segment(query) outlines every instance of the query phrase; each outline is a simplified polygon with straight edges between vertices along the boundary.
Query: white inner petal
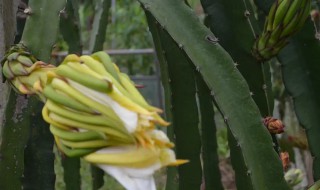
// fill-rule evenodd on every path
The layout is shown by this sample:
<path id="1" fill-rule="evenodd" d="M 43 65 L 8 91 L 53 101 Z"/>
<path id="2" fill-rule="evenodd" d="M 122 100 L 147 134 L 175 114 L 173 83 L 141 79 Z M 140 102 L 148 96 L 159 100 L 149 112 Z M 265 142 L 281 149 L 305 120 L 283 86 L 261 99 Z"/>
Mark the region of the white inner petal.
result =
<path id="1" fill-rule="evenodd" d="M 107 94 L 95 91 L 80 84 L 72 80 L 68 79 L 68 83 L 73 87 L 81 92 L 86 96 L 91 98 L 97 102 L 104 105 L 112 108 L 118 116 L 123 122 L 127 130 L 131 133 L 135 131 L 137 127 L 138 123 L 138 114 L 135 112 L 129 110 L 122 106 L 107 95 Z M 113 88 L 117 88 L 114 85 Z M 113 89 L 116 90 L 118 89 Z"/>
<path id="2" fill-rule="evenodd" d="M 157 163 L 147 168 L 143 168 L 139 169 L 123 167 L 104 165 L 98 165 L 98 168 L 99 167 L 107 173 L 112 176 L 121 184 L 128 190 L 156 190 L 155 182 L 153 177 L 153 173 L 161 167 L 160 163 Z"/>

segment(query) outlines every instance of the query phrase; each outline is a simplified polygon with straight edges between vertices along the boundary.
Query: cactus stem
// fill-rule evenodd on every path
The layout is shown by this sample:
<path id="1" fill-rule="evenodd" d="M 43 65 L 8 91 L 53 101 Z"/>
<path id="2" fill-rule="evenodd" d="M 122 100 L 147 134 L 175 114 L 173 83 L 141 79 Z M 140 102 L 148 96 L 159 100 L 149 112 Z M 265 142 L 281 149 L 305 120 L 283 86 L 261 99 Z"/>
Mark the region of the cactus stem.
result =
<path id="1" fill-rule="evenodd" d="M 255 39 L 256 37 L 257 36 L 252 24 L 250 20 L 250 16 L 251 14 L 249 10 L 248 9 L 247 5 L 246 0 L 243 0 L 244 8 L 245 6 L 244 16 L 245 16 L 251 30 L 254 37 Z"/>
<path id="2" fill-rule="evenodd" d="M 264 82 L 263 86 L 262 87 L 263 90 L 266 98 L 268 113 L 268 115 L 271 115 L 270 105 L 268 104 L 270 104 L 268 96 L 266 81 L 265 71 L 264 67 L 264 63 L 262 61 L 261 65 L 262 75 Z"/>

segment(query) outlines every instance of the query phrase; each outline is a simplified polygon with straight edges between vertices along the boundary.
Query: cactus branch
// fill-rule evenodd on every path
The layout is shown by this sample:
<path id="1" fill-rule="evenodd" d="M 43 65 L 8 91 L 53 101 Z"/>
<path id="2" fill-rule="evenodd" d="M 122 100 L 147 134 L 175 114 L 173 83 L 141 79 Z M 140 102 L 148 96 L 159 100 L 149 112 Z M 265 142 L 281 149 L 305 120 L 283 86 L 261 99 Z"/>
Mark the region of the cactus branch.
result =
<path id="1" fill-rule="evenodd" d="M 272 142 L 268 131 L 262 126 L 260 112 L 251 97 L 249 89 L 244 79 L 234 66 L 234 62 L 230 56 L 218 45 L 216 37 L 198 21 L 198 19 L 190 9 L 183 2 L 168 0 L 139 0 L 143 5 L 146 10 L 150 11 L 163 28 L 168 31 L 171 36 L 187 54 L 195 66 L 200 72 L 204 79 L 210 89 L 211 93 L 218 104 L 230 126 L 232 132 L 238 141 L 243 151 L 244 159 L 247 164 L 254 188 L 259 189 L 289 189 L 283 177 L 281 164 L 277 155 L 272 148 Z M 178 19 L 180 22 L 172 22 L 172 18 Z M 256 155 L 259 151 L 260 159 L 256 159 Z M 251 131 L 249 133 L 244 131 Z"/>
<path id="2" fill-rule="evenodd" d="M 169 74 L 168 67 L 168 63 L 164 55 L 163 47 L 161 41 L 160 34 L 158 28 L 159 24 L 149 12 L 145 11 L 149 29 L 152 34 L 153 39 L 155 48 L 156 50 L 158 60 L 160 65 L 162 85 L 164 89 L 165 101 L 165 110 L 166 118 L 168 121 L 172 121 L 173 116 L 172 115 L 172 93 L 170 85 L 170 81 L 171 81 Z M 167 171 L 166 190 L 177 190 L 178 188 L 178 177 L 177 168 L 173 167 L 168 167 Z M 170 140 L 175 143 L 174 130 L 172 125 L 167 127 L 167 134 Z"/>
<path id="3" fill-rule="evenodd" d="M 195 189 L 200 186 L 202 178 L 201 166 L 199 157 L 201 144 L 198 127 L 199 118 L 197 105 L 195 97 L 196 93 L 196 87 L 194 75 L 194 68 L 184 53 L 166 32 L 158 25 L 158 31 L 160 35 L 164 55 L 168 63 L 171 90 L 172 94 L 172 119 L 174 131 L 177 156 L 178 157 L 190 160 L 190 163 L 187 164 L 178 168 L 179 174 L 179 189 Z M 188 85 L 188 89 L 184 87 Z"/>

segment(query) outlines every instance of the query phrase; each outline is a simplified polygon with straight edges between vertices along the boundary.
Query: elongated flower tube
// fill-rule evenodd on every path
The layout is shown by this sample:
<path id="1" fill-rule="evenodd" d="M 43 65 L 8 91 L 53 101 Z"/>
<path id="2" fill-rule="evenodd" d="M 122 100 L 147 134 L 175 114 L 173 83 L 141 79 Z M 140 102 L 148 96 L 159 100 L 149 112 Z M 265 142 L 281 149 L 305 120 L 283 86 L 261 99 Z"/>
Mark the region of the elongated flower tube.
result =
<path id="1" fill-rule="evenodd" d="M 310 12 L 311 0 L 276 0 L 273 4 L 267 17 L 265 23 L 264 29 L 262 34 L 256 40 L 252 50 L 253 55 L 259 60 L 263 61 L 267 60 L 278 54 L 282 48 L 286 46 L 290 37 L 302 28 Z"/>
<path id="2" fill-rule="evenodd" d="M 80 156 L 89 162 L 95 164 L 118 180 L 128 190 L 155 190 L 155 185 L 152 174 L 160 168 L 166 166 L 184 164 L 187 160 L 176 160 L 174 152 L 170 149 L 174 146 L 161 130 L 156 129 L 156 125 L 165 126 L 170 125 L 160 117 L 161 110 L 148 104 L 126 74 L 120 72 L 118 68 L 110 59 L 108 55 L 102 52 L 98 52 L 91 56 L 86 55 L 79 57 L 75 55 L 68 55 L 59 67 L 46 70 L 43 83 L 34 91 L 46 102 L 42 112 L 44 120 L 50 123 L 50 130 L 54 136 L 57 145 L 60 151 L 71 157 Z M 33 76 L 33 69 L 28 76 Z M 30 92 L 35 85 L 30 85 Z"/>

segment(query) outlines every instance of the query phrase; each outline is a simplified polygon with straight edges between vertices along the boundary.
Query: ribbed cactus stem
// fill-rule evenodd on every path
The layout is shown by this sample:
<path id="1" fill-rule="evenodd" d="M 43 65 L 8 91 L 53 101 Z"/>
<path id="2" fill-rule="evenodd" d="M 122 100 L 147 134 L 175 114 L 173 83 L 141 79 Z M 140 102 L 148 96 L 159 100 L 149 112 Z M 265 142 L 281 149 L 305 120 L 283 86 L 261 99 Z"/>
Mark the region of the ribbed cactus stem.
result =
<path id="1" fill-rule="evenodd" d="M 147 1 L 149 0 L 139 0 L 143 5 L 145 9 L 149 10 L 160 24 L 180 46 L 186 53 L 203 77 L 209 87 L 213 97 L 224 114 L 226 120 L 229 124 L 231 130 L 243 151 L 244 159 L 248 167 L 254 188 L 259 189 L 289 189 L 283 178 L 282 167 L 277 156 L 272 147 L 272 142 L 269 134 L 262 124 L 260 112 L 251 97 L 249 89 L 242 76 L 234 66 L 234 62 L 229 55 L 218 45 L 217 40 L 213 34 L 200 23 L 194 14 L 184 3 L 179 1 L 163 0 Z M 256 159 L 257 151 L 261 155 L 260 159 Z M 176 18 L 181 22 L 174 22 L 171 18 Z M 260 142 L 258 146 L 251 144 Z"/>
<path id="2" fill-rule="evenodd" d="M 198 127 L 199 118 L 196 99 L 196 85 L 193 65 L 190 62 L 181 49 L 163 29 L 158 25 L 156 25 L 157 30 L 153 31 L 153 35 L 159 34 L 161 41 L 162 49 L 157 49 L 157 51 L 163 52 L 168 66 L 168 72 L 170 80 L 169 84 L 171 91 L 171 101 L 172 105 L 171 110 L 172 116 L 172 123 L 174 132 L 177 156 L 191 161 L 187 164 L 178 168 L 179 178 L 179 189 L 188 189 L 186 188 L 194 189 L 199 187 L 202 180 L 202 176 L 200 160 L 200 152 L 201 144 Z M 188 89 L 184 87 L 188 85 Z"/>
<path id="3" fill-rule="evenodd" d="M 100 1 L 96 1 L 95 14 L 94 16 L 93 27 L 90 38 L 89 51 L 92 52 L 100 51 L 103 49 L 103 45 L 105 41 L 107 26 L 109 19 L 109 12 L 111 5 L 111 0 L 98 0 Z"/>
<path id="4" fill-rule="evenodd" d="M 165 111 L 166 117 L 168 121 L 172 121 L 173 117 L 172 112 L 172 92 L 170 84 L 171 80 L 169 74 L 168 63 L 162 50 L 163 50 L 163 46 L 161 42 L 160 34 L 158 28 L 158 24 L 159 24 L 150 13 L 146 11 L 147 12 L 145 12 L 148 24 L 149 29 L 153 36 L 154 45 L 156 50 L 157 56 L 159 62 L 161 73 L 161 77 L 162 85 L 164 89 L 165 103 Z M 178 175 L 177 168 L 172 167 L 168 167 L 170 168 L 167 168 L 166 190 L 177 190 L 178 188 Z M 166 131 L 169 138 L 172 142 L 176 142 L 175 141 L 174 129 L 173 126 L 168 126 L 167 131 Z"/>
<path id="5" fill-rule="evenodd" d="M 213 104 L 211 97 L 210 92 L 200 73 L 196 73 L 197 89 L 198 101 L 200 113 L 200 124 L 201 130 L 202 150 L 203 172 L 203 179 L 202 186 L 204 186 L 206 190 L 223 190 L 223 186 L 221 180 L 221 176 L 219 166 L 219 157 L 217 149 L 218 148 L 217 141 L 216 131 L 215 114 Z"/>

